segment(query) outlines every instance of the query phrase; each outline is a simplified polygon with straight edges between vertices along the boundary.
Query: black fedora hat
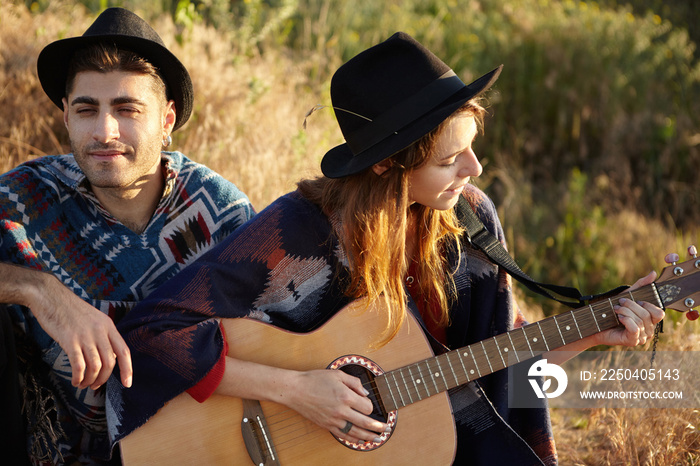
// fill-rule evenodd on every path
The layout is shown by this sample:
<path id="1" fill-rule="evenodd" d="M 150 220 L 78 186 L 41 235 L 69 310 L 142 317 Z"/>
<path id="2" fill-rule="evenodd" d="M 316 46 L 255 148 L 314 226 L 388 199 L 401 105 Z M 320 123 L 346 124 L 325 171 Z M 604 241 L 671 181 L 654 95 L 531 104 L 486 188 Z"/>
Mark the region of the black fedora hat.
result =
<path id="1" fill-rule="evenodd" d="M 193 88 L 190 76 L 185 67 L 165 46 L 161 38 L 149 24 L 132 12 L 121 8 L 109 8 L 99 15 L 82 36 L 58 40 L 47 45 L 38 56 L 37 71 L 42 87 L 51 100 L 61 109 L 63 109 L 62 99 L 65 95 L 69 62 L 75 51 L 95 43 L 104 42 L 133 52 L 145 59 L 159 70 L 164 79 L 170 97 L 175 101 L 176 115 L 174 130 L 182 126 L 191 115 L 193 104 Z"/>
<path id="2" fill-rule="evenodd" d="M 409 35 L 398 31 L 385 41 L 362 52 L 340 67 L 331 80 L 331 98 L 337 120 L 346 142 L 328 151 L 321 162 L 321 168 L 324 175 L 330 178 L 338 178 L 357 173 L 389 157 L 412 144 L 432 130 L 469 100 L 484 92 L 495 82 L 502 69 L 502 65 L 466 86 L 445 63 Z"/>

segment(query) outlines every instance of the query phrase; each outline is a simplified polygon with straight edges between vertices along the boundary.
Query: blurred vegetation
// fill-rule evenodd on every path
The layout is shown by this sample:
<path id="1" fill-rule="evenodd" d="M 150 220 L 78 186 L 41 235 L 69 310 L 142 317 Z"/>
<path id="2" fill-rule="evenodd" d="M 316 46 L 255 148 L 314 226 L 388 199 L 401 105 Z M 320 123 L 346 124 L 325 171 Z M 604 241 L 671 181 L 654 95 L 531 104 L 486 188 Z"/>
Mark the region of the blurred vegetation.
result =
<path id="1" fill-rule="evenodd" d="M 484 135 L 476 149 L 486 169 L 477 183 L 493 197 L 504 220 L 511 247 L 526 270 L 540 280 L 580 286 L 586 294 L 604 290 L 658 266 L 666 247 L 678 249 L 687 241 L 697 241 L 700 182 L 695 178 L 700 162 L 700 63 L 697 46 L 700 2 L 684 0 L 382 0 L 164 0 L 148 3 L 135 0 L 83 0 L 75 3 L 91 15 L 109 6 L 127 6 L 152 21 L 169 15 L 175 24 L 174 37 L 180 44 L 197 41 L 198 27 L 212 27 L 227 45 L 232 66 L 250 59 L 283 56 L 303 66 L 308 89 L 328 105 L 328 81 L 339 64 L 398 30 L 409 32 L 449 64 L 466 82 L 502 63 L 506 67 L 490 96 L 490 114 Z M 247 84 L 250 99 L 258 99 L 276 85 L 254 75 Z M 303 133 L 295 133 L 288 143 L 297 155 L 306 150 L 326 150 L 309 146 Z M 54 6 L 48 0 L 23 3 L 36 15 Z M 640 236 L 653 245 L 640 247 Z"/>
<path id="2" fill-rule="evenodd" d="M 629 5 L 635 14 L 642 15 L 651 12 L 672 23 L 674 26 L 683 28 L 688 30 L 690 38 L 695 44 L 700 44 L 700 27 L 698 27 L 698 20 L 700 17 L 700 3 L 694 0 L 598 0 L 599 4 L 604 7 L 615 7 L 625 5 Z M 696 49 L 696 57 L 700 57 L 700 50 Z M 588 0 L 589 3 L 595 3 Z"/>

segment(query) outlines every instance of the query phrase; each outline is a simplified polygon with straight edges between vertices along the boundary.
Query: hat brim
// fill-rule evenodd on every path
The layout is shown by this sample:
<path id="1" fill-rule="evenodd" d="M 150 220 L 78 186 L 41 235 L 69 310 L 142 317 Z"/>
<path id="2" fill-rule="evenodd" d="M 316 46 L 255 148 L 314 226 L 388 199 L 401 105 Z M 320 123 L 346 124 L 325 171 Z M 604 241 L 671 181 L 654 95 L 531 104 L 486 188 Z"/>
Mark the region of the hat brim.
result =
<path id="1" fill-rule="evenodd" d="M 346 143 L 337 146 L 329 150 L 324 156 L 321 162 L 322 173 L 329 178 L 339 178 L 358 173 L 410 146 L 437 127 L 446 119 L 468 101 L 478 96 L 490 88 L 500 75 L 503 64 L 490 72 L 458 90 L 451 96 L 429 112 L 403 128 L 369 148 L 355 155 Z"/>
<path id="2" fill-rule="evenodd" d="M 122 35 L 101 35 L 99 36 L 83 36 L 64 39 L 48 44 L 41 52 L 37 61 L 37 73 L 43 89 L 53 103 L 63 110 L 62 100 L 65 96 L 68 70 L 70 60 L 75 51 L 97 43 L 113 43 L 119 48 L 130 50 L 147 60 L 158 69 L 165 82 L 171 98 L 175 101 L 176 115 L 175 130 L 182 126 L 189 118 L 192 112 L 193 104 L 193 88 L 190 76 L 185 67 L 168 49 L 153 41 L 137 37 Z"/>

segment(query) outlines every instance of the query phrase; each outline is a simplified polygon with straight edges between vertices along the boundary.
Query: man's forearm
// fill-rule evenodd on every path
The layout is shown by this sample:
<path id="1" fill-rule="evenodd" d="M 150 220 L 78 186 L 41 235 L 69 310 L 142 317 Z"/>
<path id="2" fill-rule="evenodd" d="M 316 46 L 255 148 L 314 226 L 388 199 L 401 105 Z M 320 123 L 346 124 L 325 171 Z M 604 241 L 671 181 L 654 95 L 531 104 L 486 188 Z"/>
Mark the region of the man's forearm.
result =
<path id="1" fill-rule="evenodd" d="M 29 307 L 36 301 L 39 290 L 46 288 L 53 277 L 43 272 L 14 264 L 0 262 L 0 290 L 0 303 L 13 304 L 17 304 Z"/>
<path id="2" fill-rule="evenodd" d="M 0 282 L 0 303 L 7 303 L 23 305 L 31 309 L 44 331 L 60 345 L 68 357 L 72 370 L 72 382 L 75 387 L 97 389 L 104 383 L 112 372 L 115 362 L 119 364 L 124 386 L 130 386 L 133 373 L 129 349 L 109 316 L 96 309 L 76 295 L 51 274 L 28 268 L 7 263 L 0 263 L 0 277 L 5 277 Z"/>

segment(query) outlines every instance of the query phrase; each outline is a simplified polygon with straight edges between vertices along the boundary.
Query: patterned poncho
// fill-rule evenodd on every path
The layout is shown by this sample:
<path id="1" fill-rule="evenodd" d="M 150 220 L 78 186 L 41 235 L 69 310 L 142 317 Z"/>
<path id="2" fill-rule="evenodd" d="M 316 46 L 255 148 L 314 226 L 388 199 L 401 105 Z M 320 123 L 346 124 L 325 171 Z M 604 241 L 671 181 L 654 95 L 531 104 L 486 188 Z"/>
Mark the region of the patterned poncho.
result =
<path id="1" fill-rule="evenodd" d="M 132 350 L 135 374 L 133 388 L 122 389 L 117 373 L 109 379 L 107 405 L 111 440 L 115 443 L 141 425 L 169 400 L 198 383 L 216 364 L 224 346 L 217 319 L 227 317 L 244 317 L 258 319 L 295 332 L 310 331 L 325 322 L 349 302 L 344 293 L 347 275 L 345 257 L 329 220 L 316 206 L 294 192 L 279 199 L 135 308 L 118 326 Z M 556 460 L 546 407 L 516 411 L 507 407 L 507 375 L 501 371 L 454 390 L 450 394 L 458 435 L 457 464 L 555 464 Z M 514 304 L 507 274 L 465 243 L 461 258 L 451 257 L 458 297 L 451 310 L 451 324 L 447 331 L 448 346 L 456 348 L 505 332 L 522 321 Z M 503 234 L 492 203 L 481 191 L 469 186 L 464 194 L 489 230 L 503 241 Z M 410 307 L 415 314 L 415 305 L 411 300 Z"/>
<path id="2" fill-rule="evenodd" d="M 0 260 L 51 273 L 81 299 L 118 321 L 139 301 L 253 216 L 253 210 L 246 196 L 231 183 L 207 168 L 190 160 L 179 152 L 162 152 L 162 164 L 165 181 L 164 193 L 145 231 L 139 235 L 122 225 L 101 206 L 72 155 L 47 156 L 23 164 L 0 176 Z M 22 369 L 26 386 L 24 408 L 29 424 L 29 450 L 33 462 L 99 464 L 110 456 L 104 405 L 104 389 L 79 389 L 71 385 L 71 369 L 66 353 L 40 326 L 30 310 L 15 306 L 8 306 L 21 331 L 19 354 L 26 366 Z"/>

